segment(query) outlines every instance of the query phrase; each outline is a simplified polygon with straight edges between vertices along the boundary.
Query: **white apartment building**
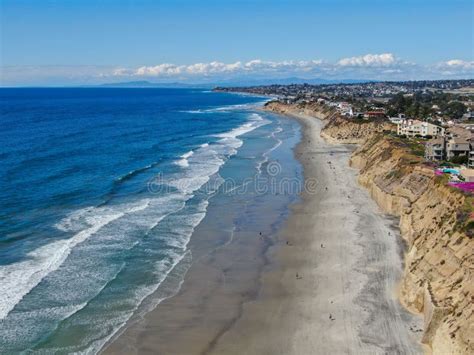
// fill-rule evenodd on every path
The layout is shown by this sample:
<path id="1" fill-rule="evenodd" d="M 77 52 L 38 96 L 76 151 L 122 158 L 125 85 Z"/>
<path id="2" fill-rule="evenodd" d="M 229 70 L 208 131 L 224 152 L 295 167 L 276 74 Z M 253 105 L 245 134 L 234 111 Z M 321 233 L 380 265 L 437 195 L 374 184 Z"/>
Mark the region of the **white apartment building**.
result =
<path id="1" fill-rule="evenodd" d="M 404 120 L 398 123 L 397 124 L 397 135 L 405 135 L 410 137 L 419 136 L 423 137 L 430 136 L 436 137 L 444 135 L 444 128 L 438 126 L 430 123 L 417 120 L 408 120 Z"/>

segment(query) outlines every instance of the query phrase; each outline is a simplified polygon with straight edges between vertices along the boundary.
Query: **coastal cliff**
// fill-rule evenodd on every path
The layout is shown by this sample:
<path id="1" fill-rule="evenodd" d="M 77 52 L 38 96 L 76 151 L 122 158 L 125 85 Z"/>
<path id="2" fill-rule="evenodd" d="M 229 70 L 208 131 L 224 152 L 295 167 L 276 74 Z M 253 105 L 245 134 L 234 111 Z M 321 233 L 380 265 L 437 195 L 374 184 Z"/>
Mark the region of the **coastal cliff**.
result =
<path id="1" fill-rule="evenodd" d="M 362 144 L 366 139 L 374 134 L 386 131 L 393 131 L 397 127 L 389 122 L 380 120 L 371 120 L 369 121 L 360 119 L 343 117 L 337 114 L 337 111 L 326 106 L 315 103 L 305 104 L 298 104 L 288 105 L 277 102 L 269 102 L 264 108 L 268 110 L 284 114 L 303 114 L 314 117 L 325 121 L 325 126 L 320 135 L 327 141 L 334 144 Z"/>
<path id="2" fill-rule="evenodd" d="M 472 203 L 472 198 L 453 188 L 446 186 L 442 178 L 435 176 L 432 169 L 422 165 L 421 158 L 411 152 L 412 148 L 396 138 L 379 135 L 369 139 L 354 152 L 350 162 L 352 166 L 360 169 L 359 183 L 367 189 L 372 197 L 383 210 L 400 218 L 400 231 L 408 247 L 405 259 L 405 268 L 400 287 L 400 300 L 411 311 L 423 314 L 425 324 L 422 342 L 430 347 L 434 354 L 465 354 L 474 353 L 473 334 L 473 292 L 474 240 L 472 236 L 472 226 L 469 221 Z"/>
<path id="3" fill-rule="evenodd" d="M 315 103 L 309 104 L 285 104 L 275 101 L 271 101 L 266 103 L 264 107 L 265 110 L 272 111 L 277 113 L 289 115 L 302 114 L 318 118 L 319 119 L 327 121 L 336 116 L 336 111 L 326 106 Z"/>
<path id="4" fill-rule="evenodd" d="M 359 183 L 367 189 L 371 196 L 384 211 L 400 218 L 399 224 L 402 237 L 406 242 L 407 249 L 403 276 L 399 288 L 399 297 L 404 306 L 413 312 L 422 314 L 424 318 L 424 329 L 422 342 L 429 347 L 433 354 L 474 354 L 474 301 L 474 282 L 473 278 L 474 258 L 473 252 L 474 248 L 472 213 L 473 198 L 447 185 L 443 178 L 434 176 L 433 169 L 423 164 L 419 147 L 386 133 L 394 128 L 391 124 L 378 121 L 359 122 L 341 117 L 332 111 L 319 105 L 288 105 L 272 102 L 266 105 L 267 110 L 287 114 L 304 114 L 322 119 L 326 124 L 320 135 L 332 143 L 355 143 L 360 145 L 351 157 L 350 165 L 359 169 Z"/>

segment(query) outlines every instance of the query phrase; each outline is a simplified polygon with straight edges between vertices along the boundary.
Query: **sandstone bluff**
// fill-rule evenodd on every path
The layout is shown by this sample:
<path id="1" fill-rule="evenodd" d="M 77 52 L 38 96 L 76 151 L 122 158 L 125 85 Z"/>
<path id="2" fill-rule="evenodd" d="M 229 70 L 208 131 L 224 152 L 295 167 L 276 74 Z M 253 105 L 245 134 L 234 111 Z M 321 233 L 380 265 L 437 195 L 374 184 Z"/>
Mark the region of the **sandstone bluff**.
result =
<path id="1" fill-rule="evenodd" d="M 442 179 L 434 176 L 433 169 L 423 164 L 423 159 L 413 153 L 413 148 L 387 133 L 395 128 L 389 123 L 382 121 L 365 121 L 343 118 L 329 108 L 318 104 L 296 105 L 287 105 L 272 101 L 266 105 L 266 109 L 285 114 L 303 113 L 325 121 L 325 127 L 320 135 L 331 143 L 360 144 L 350 159 L 350 165 L 359 169 L 359 183 L 366 188 L 383 211 L 398 217 L 401 234 L 407 245 L 404 270 L 398 293 L 401 303 L 411 311 L 421 314 L 425 320 L 422 341 L 434 354 L 474 354 L 474 285 L 473 274 L 474 264 L 472 227 L 465 224 L 467 210 L 466 205 L 472 202 L 470 197 L 457 190 L 447 186 Z"/>

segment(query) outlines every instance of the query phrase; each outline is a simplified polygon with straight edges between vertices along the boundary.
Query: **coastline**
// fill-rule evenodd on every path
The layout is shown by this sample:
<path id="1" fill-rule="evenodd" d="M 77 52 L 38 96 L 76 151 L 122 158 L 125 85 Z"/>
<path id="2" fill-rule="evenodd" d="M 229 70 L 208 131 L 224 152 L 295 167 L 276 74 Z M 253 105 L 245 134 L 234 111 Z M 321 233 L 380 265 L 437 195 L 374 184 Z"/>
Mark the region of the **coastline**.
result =
<path id="1" fill-rule="evenodd" d="M 303 165 L 305 178 L 316 178 L 321 186 L 316 194 L 302 193 L 302 202 L 294 206 L 285 227 L 281 233 L 280 243 L 270 249 L 269 258 L 275 263 L 265 270 L 262 277 L 262 287 L 258 300 L 245 304 L 242 316 L 221 338 L 210 354 L 276 354 L 383 353 L 391 352 L 409 354 L 422 353 L 420 342 L 422 325 L 421 317 L 411 314 L 402 307 L 397 298 L 396 286 L 402 275 L 403 261 L 403 244 L 394 220 L 383 214 L 365 190 L 357 185 L 356 170 L 348 166 L 352 148 L 347 146 L 327 144 L 320 136 L 322 122 L 312 117 L 293 113 L 292 116 L 302 124 L 303 138 L 294 153 Z"/>
<path id="2" fill-rule="evenodd" d="M 102 353 L 123 354 L 150 353 L 183 354 L 206 353 L 226 330 L 240 317 L 243 304 L 257 297 L 260 286 L 260 273 L 267 262 L 266 253 L 289 213 L 288 207 L 298 196 L 298 190 L 278 193 L 253 191 L 260 186 L 249 183 L 250 189 L 242 194 L 218 194 L 211 199 L 206 215 L 201 224 L 197 226 L 188 246 L 192 261 L 179 290 L 171 297 L 162 301 L 158 307 L 128 323 L 122 333 L 108 343 Z M 246 136 L 247 143 L 242 146 L 235 157 L 225 164 L 219 174 L 223 178 L 235 176 L 229 172 L 237 170 L 244 174 L 243 164 L 255 166 L 251 178 L 269 176 L 272 164 L 278 162 L 281 169 L 272 181 L 277 183 L 283 179 L 301 177 L 301 166 L 294 157 L 292 148 L 299 142 L 300 125 L 287 117 L 256 111 L 273 123 Z M 258 148 L 263 144 L 267 147 L 263 152 Z"/>
<path id="3" fill-rule="evenodd" d="M 242 297 L 236 287 L 237 297 L 227 301 L 223 296 L 219 275 L 204 264 L 189 271 L 181 293 L 204 298 L 199 304 L 210 312 L 232 315 L 223 322 L 211 320 L 189 324 L 184 337 L 168 334 L 174 340 L 166 347 L 159 343 L 159 322 L 173 322 L 173 319 L 162 319 L 162 307 L 180 308 L 177 317 L 185 317 L 196 302 L 195 298 L 171 298 L 145 317 L 145 321 L 131 327 L 105 350 L 106 353 L 146 353 L 273 354 L 337 353 L 361 352 L 380 353 L 395 351 L 408 354 L 421 352 L 421 319 L 405 311 L 397 300 L 395 287 L 401 276 L 403 261 L 403 247 L 393 220 L 382 214 L 370 196 L 357 185 L 356 170 L 348 166 L 353 147 L 327 144 L 320 136 L 322 121 L 302 114 L 290 114 L 301 124 L 303 137 L 293 153 L 303 166 L 305 179 L 316 178 L 319 185 L 316 193 L 303 193 L 300 202 L 292 206 L 290 216 L 274 241 L 265 246 L 253 245 L 262 261 L 257 282 L 250 287 L 254 293 L 251 297 Z M 199 287 L 200 280 L 205 280 L 212 292 L 198 293 L 188 291 Z"/>

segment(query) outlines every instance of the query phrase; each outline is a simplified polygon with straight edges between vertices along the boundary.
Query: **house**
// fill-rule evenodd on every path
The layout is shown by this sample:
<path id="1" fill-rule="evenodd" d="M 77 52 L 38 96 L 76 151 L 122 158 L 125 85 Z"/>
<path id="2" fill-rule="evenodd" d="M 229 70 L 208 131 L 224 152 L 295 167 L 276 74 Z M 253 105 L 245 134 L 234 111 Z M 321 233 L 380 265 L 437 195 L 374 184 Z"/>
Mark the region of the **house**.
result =
<path id="1" fill-rule="evenodd" d="M 440 161 L 444 159 L 445 145 L 444 139 L 442 138 L 436 138 L 427 142 L 425 146 L 425 159 L 431 161 Z"/>
<path id="2" fill-rule="evenodd" d="M 351 106 L 348 111 L 341 113 L 345 116 L 350 117 L 354 117 L 354 112 Z"/>
<path id="3" fill-rule="evenodd" d="M 472 169 L 473 167 L 474 169 L 474 150 L 472 150 L 469 152 L 468 167 Z"/>
<path id="4" fill-rule="evenodd" d="M 418 120 L 412 120 L 403 120 L 397 124 L 397 135 L 403 135 L 411 137 L 419 136 L 424 137 L 429 136 L 436 137 L 444 135 L 444 128 L 427 122 L 423 122 Z"/>
<path id="5" fill-rule="evenodd" d="M 446 153 L 446 159 L 449 160 L 455 157 L 465 156 L 469 156 L 470 152 L 471 132 L 463 128 L 459 127 L 453 127 L 447 132 L 446 137 L 445 145 Z"/>
<path id="6" fill-rule="evenodd" d="M 381 118 L 385 117 L 385 113 L 383 109 L 378 109 L 374 110 L 365 112 L 364 117 L 367 118 Z"/>
<path id="7" fill-rule="evenodd" d="M 341 115 L 351 117 L 353 117 L 353 111 L 352 107 L 349 103 L 345 102 L 342 102 L 338 104 L 338 109 L 341 114 Z"/>
<path id="8" fill-rule="evenodd" d="M 338 109 L 340 109 L 342 111 L 346 111 L 350 109 L 351 107 L 351 105 L 349 103 L 345 102 L 341 102 L 339 103 L 338 104 Z"/>
<path id="9" fill-rule="evenodd" d="M 404 114 L 399 114 L 398 116 L 394 117 L 389 117 L 390 122 L 395 123 L 393 124 L 397 124 L 401 122 L 406 119 Z"/>
<path id="10" fill-rule="evenodd" d="M 463 156 L 467 156 L 470 152 L 470 142 L 464 138 L 460 137 L 456 137 L 452 138 L 448 138 L 446 144 L 446 158 L 449 160 L 455 157 Z"/>
<path id="11" fill-rule="evenodd" d="M 469 120 L 470 121 L 474 120 L 474 111 L 469 111 L 463 115 L 463 119 Z"/>

